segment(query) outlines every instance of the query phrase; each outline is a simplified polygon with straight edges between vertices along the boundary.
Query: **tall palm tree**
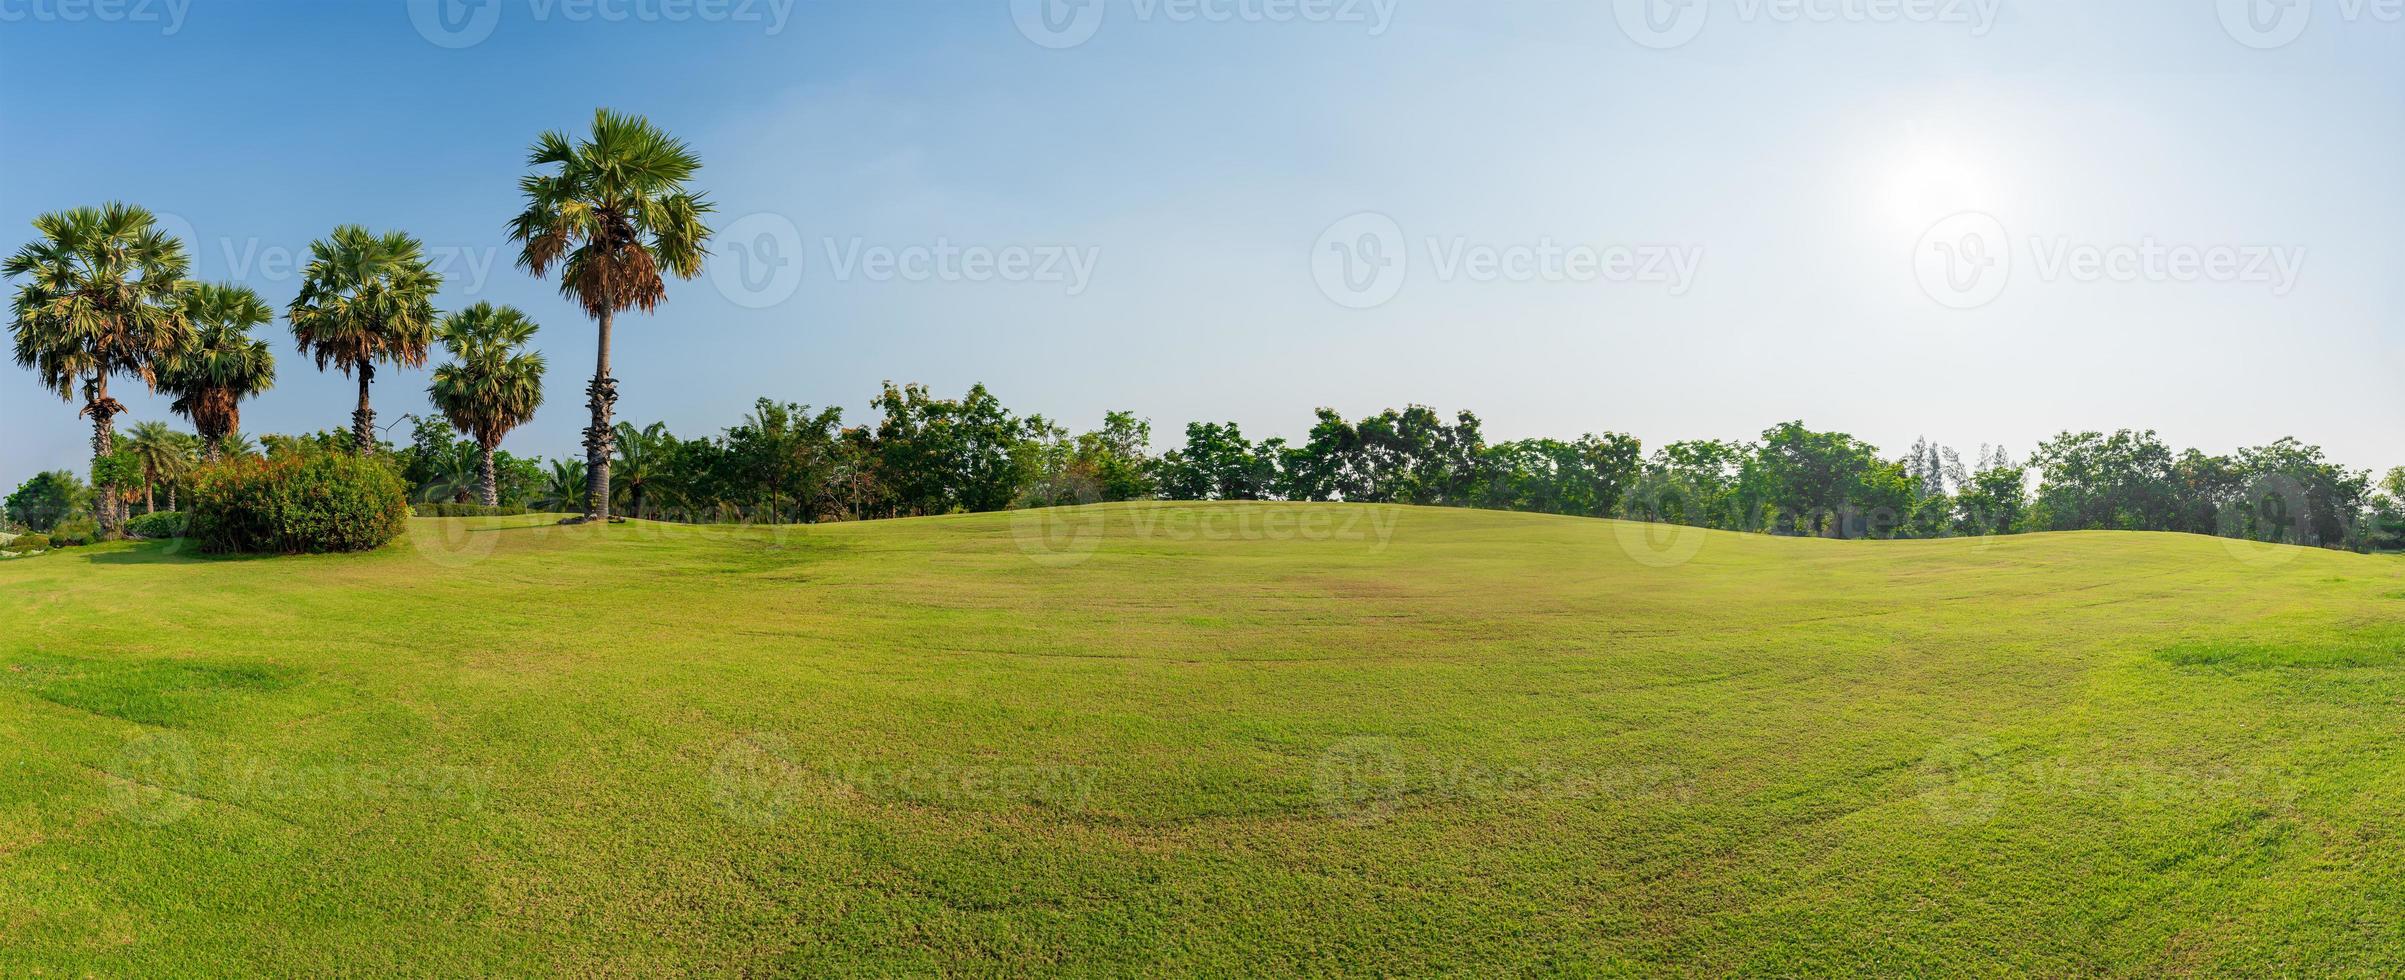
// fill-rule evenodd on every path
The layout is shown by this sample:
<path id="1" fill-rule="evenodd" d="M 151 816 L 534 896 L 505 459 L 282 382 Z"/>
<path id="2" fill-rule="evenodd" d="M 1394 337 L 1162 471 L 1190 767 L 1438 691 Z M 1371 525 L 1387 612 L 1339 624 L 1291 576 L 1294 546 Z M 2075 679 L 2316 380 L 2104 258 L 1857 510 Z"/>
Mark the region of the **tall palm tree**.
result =
<path id="1" fill-rule="evenodd" d="M 171 485 L 190 469 L 190 446 L 185 436 L 159 421 L 147 421 L 135 425 L 127 434 L 126 449 L 134 456 L 140 467 L 145 513 L 156 512 L 156 489 L 163 484 Z"/>
<path id="2" fill-rule="evenodd" d="M 617 458 L 614 464 L 613 477 L 627 490 L 630 513 L 637 518 L 645 515 L 647 490 L 663 476 L 676 442 L 661 421 L 639 430 L 624 422 L 616 425 Z"/>
<path id="3" fill-rule="evenodd" d="M 206 447 L 202 458 L 214 464 L 220 457 L 222 441 L 240 425 L 240 401 L 266 393 L 275 383 L 274 359 L 268 342 L 251 338 L 250 329 L 273 323 L 274 312 L 253 290 L 230 284 L 195 284 L 187 297 L 184 309 L 196 332 L 193 344 L 174 359 L 160 385 L 176 397 L 170 409 L 190 419 Z"/>
<path id="4" fill-rule="evenodd" d="M 422 367 L 431 346 L 436 313 L 431 302 L 442 281 L 426 264 L 419 240 L 398 231 L 377 235 L 357 225 L 338 226 L 330 238 L 313 242 L 301 288 L 287 315 L 301 353 L 312 355 L 320 371 L 331 365 L 358 379 L 359 391 L 352 429 L 354 451 L 365 455 L 375 444 L 374 413 L 370 405 L 370 386 L 379 362 L 406 367 Z"/>
<path id="5" fill-rule="evenodd" d="M 596 370 L 587 392 L 592 419 L 585 433 L 587 469 L 586 520 L 608 521 L 616 381 L 610 376 L 611 336 L 614 314 L 631 309 L 651 311 L 666 298 L 663 272 L 686 280 L 700 274 L 710 231 L 702 221 L 714 208 L 684 185 L 701 166 L 690 148 L 643 118 L 599 109 L 589 135 L 579 141 L 558 130 L 542 133 L 530 151 L 529 167 L 558 169 L 529 174 L 520 181 L 527 207 L 510 225 L 511 240 L 524 244 L 517 264 L 539 278 L 558 266 L 562 295 L 573 297 L 598 324 Z"/>
<path id="6" fill-rule="evenodd" d="M 77 385 L 83 388 L 84 405 L 79 415 L 92 418 L 95 477 L 114 450 L 114 420 L 126 407 L 109 395 L 109 379 L 125 374 L 156 390 L 160 363 L 191 342 L 192 332 L 181 305 L 189 264 L 184 245 L 159 227 L 152 211 L 114 201 L 99 208 L 80 208 L 41 215 L 33 223 L 40 236 L 0 264 L 0 275 L 24 279 L 13 301 L 14 359 L 64 400 L 72 401 Z M 117 489 L 105 484 L 96 488 L 96 522 L 103 535 L 114 535 L 121 513 Z"/>
<path id="7" fill-rule="evenodd" d="M 514 307 L 479 303 L 444 320 L 439 337 L 455 362 L 437 367 L 429 391 L 430 399 L 458 431 L 474 440 L 480 451 L 478 484 L 483 505 L 498 507 L 494 452 L 509 431 L 531 420 L 542 401 L 543 355 L 523 348 L 537 330 L 536 324 Z"/>

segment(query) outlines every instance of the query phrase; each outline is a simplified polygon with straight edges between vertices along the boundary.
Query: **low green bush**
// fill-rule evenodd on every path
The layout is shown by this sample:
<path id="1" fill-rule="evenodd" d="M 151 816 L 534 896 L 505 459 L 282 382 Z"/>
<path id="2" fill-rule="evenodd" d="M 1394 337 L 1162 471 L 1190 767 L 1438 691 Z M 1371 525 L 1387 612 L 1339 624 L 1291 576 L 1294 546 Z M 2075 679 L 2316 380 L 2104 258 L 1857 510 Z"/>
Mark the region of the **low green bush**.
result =
<path id="1" fill-rule="evenodd" d="M 59 522 L 48 534 L 50 542 L 56 548 L 87 546 L 99 540 L 99 530 L 95 521 L 88 517 L 77 517 Z"/>
<path id="2" fill-rule="evenodd" d="M 129 519 L 123 529 L 128 536 L 149 540 L 154 540 L 183 537 L 186 531 L 189 516 L 182 512 L 170 511 L 146 514 Z"/>
<path id="3" fill-rule="evenodd" d="M 28 533 L 13 539 L 5 545 L 0 545 L 0 549 L 22 554 L 50 550 L 53 545 L 46 535 L 35 533 Z"/>
<path id="4" fill-rule="evenodd" d="M 465 504 L 429 502 L 415 505 L 414 510 L 418 517 L 479 517 L 522 516 L 531 512 L 526 508 L 515 506 L 487 507 L 475 504 Z"/>
<path id="5" fill-rule="evenodd" d="M 397 474 L 385 462 L 343 454 L 311 454 L 271 460 L 240 459 L 203 468 L 194 479 L 187 532 L 204 550 L 221 553 L 299 554 L 374 550 L 398 536 L 406 528 L 406 491 Z"/>

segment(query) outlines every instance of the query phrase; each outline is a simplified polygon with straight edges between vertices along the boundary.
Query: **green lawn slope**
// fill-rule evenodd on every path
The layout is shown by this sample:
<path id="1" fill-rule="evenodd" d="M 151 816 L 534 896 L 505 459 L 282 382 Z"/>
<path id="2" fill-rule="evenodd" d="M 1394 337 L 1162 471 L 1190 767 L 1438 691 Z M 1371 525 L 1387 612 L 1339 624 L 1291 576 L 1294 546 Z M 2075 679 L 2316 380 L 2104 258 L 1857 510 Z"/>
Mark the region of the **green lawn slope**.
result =
<path id="1" fill-rule="evenodd" d="M 2405 957 L 2405 560 L 2115 532 L 1889 543 L 1783 539 L 1524 515 L 1354 505 L 1144 505 L 803 528 L 556 527 L 546 518 L 414 521 L 409 538 L 372 555 L 214 561 L 168 543 L 104 545 L 0 566 L 0 975 L 904 973 L 2111 973 L 2398 974 Z"/>

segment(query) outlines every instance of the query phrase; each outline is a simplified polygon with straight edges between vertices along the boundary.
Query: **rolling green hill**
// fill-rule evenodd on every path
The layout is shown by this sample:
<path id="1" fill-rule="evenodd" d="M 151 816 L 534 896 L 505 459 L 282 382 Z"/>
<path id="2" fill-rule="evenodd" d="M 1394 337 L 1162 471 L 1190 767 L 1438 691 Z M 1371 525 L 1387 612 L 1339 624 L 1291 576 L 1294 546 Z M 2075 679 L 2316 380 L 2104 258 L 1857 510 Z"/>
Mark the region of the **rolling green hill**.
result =
<path id="1" fill-rule="evenodd" d="M 366 556 L 208 561 L 166 544 L 97 546 L 0 565 L 0 974 L 919 972 L 1023 973 L 1566 972 L 2364 973 L 2405 971 L 2405 561 L 2178 536 L 2109 533 L 1890 543 L 1781 539 L 1538 516 L 1397 508 L 1267 504 L 1127 506 L 806 528 L 550 527 L 543 518 L 416 522 L 408 540 Z"/>

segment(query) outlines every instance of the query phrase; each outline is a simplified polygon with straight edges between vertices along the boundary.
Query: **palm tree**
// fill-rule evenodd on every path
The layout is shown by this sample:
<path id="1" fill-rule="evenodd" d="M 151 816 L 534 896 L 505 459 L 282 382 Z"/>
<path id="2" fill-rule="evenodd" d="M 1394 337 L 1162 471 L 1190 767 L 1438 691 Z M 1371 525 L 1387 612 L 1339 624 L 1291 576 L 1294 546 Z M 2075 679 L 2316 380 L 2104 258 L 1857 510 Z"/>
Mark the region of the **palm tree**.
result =
<path id="1" fill-rule="evenodd" d="M 140 465 L 145 513 L 156 512 L 156 488 L 162 484 L 172 485 L 190 469 L 190 448 L 185 436 L 159 421 L 149 421 L 136 424 L 127 434 L 126 447 Z"/>
<path id="2" fill-rule="evenodd" d="M 219 460 L 223 441 L 240 426 L 240 401 L 257 397 L 273 387 L 275 377 L 274 359 L 267 341 L 251 339 L 250 329 L 273 323 L 273 310 L 251 289 L 229 284 L 200 284 L 193 287 L 184 306 L 195 331 L 195 342 L 177 357 L 161 381 L 162 388 L 176 396 L 170 409 L 191 419 L 205 445 L 204 460 L 213 463 Z"/>
<path id="3" fill-rule="evenodd" d="M 614 478 L 627 489 L 630 513 L 636 517 L 645 516 L 646 490 L 664 475 L 676 442 L 662 422 L 655 422 L 639 431 L 627 422 L 616 425 L 616 441 L 618 457 L 614 464 Z"/>
<path id="4" fill-rule="evenodd" d="M 160 363 L 191 342 L 192 331 L 180 304 L 189 265 L 184 245 L 159 228 L 152 212 L 137 206 L 114 202 L 98 208 L 80 208 L 41 215 L 33 223 L 40 236 L 0 264 L 0 275 L 24 279 L 13 300 L 14 360 L 34 372 L 44 386 L 70 402 L 79 383 L 85 400 L 79 415 L 92 418 L 95 476 L 114 448 L 113 421 L 126 407 L 109 395 L 109 380 L 122 373 L 156 390 Z M 103 535 L 114 535 L 121 512 L 114 486 L 96 487 L 96 522 Z"/>
<path id="5" fill-rule="evenodd" d="M 583 460 L 558 460 L 553 462 L 542 493 L 545 502 L 549 505 L 563 510 L 575 503 L 586 499 L 589 488 L 587 466 Z"/>
<path id="6" fill-rule="evenodd" d="M 629 309 L 654 310 L 665 298 L 664 272 L 686 280 L 700 274 L 710 231 L 702 221 L 714 208 L 684 186 L 701 165 L 689 148 L 642 117 L 599 109 L 588 137 L 577 141 L 559 130 L 542 133 L 530 151 L 529 167 L 558 169 L 530 174 L 520 180 L 527 207 L 510 225 L 511 239 L 524 244 L 517 264 L 539 278 L 558 265 L 562 295 L 574 297 L 598 324 L 596 371 L 587 391 L 592 420 L 585 432 L 587 478 L 585 519 L 607 523 L 616 382 L 609 374 L 613 315 Z"/>
<path id="7" fill-rule="evenodd" d="M 431 301 L 442 279 L 427 267 L 419 240 L 398 231 L 377 235 L 358 225 L 337 227 L 330 238 L 313 242 L 300 291 L 287 313 L 301 353 L 312 354 L 320 371 L 332 365 L 358 380 L 359 394 L 352 429 L 353 450 L 364 455 L 375 445 L 374 414 L 370 404 L 370 387 L 378 362 L 413 368 L 424 365 L 432 340 L 436 314 Z"/>
<path id="8" fill-rule="evenodd" d="M 481 502 L 488 507 L 498 507 L 494 452 L 509 431 L 531 420 L 542 399 L 543 355 L 522 349 L 538 329 L 519 309 L 480 303 L 445 319 L 439 336 L 455 362 L 437 367 L 429 391 L 430 399 L 458 431 L 474 440 L 481 451 L 478 472 Z"/>
<path id="9" fill-rule="evenodd" d="M 237 429 L 226 432 L 220 436 L 217 448 L 221 459 L 245 459 L 258 457 L 262 455 L 259 445 L 246 434 Z"/>

